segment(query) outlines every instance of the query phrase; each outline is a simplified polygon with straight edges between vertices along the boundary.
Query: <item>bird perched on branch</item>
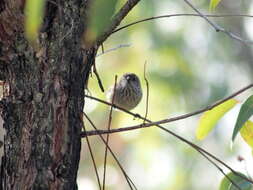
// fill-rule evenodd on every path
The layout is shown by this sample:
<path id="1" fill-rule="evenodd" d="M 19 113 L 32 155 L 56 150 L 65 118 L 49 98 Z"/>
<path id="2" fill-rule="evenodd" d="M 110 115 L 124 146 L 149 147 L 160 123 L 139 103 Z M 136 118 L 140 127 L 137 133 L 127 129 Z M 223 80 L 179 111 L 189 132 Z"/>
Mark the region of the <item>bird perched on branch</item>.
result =
<path id="1" fill-rule="evenodd" d="M 107 93 L 107 99 L 112 103 L 113 95 L 115 92 L 113 103 L 118 106 L 127 110 L 130 110 L 134 108 L 138 105 L 142 98 L 142 90 L 140 81 L 137 75 L 133 73 L 125 73 L 120 79 L 118 83 L 116 85 L 114 91 L 114 85 L 110 87 Z"/>

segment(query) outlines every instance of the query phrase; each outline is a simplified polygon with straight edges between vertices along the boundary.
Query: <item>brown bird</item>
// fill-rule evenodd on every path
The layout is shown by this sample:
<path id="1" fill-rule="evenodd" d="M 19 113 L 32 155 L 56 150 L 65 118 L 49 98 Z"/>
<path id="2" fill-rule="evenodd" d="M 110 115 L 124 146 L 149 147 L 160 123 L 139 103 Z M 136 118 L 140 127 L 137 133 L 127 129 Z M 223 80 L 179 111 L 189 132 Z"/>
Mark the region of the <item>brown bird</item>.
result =
<path id="1" fill-rule="evenodd" d="M 107 98 L 111 103 L 113 98 L 113 93 L 115 92 L 114 98 L 114 102 L 113 103 L 118 106 L 127 110 L 130 110 L 134 108 L 138 105 L 142 98 L 142 90 L 140 81 L 137 75 L 133 73 L 125 73 L 120 79 L 118 83 L 116 84 L 115 89 L 113 91 L 114 85 L 110 87 L 107 93 Z"/>

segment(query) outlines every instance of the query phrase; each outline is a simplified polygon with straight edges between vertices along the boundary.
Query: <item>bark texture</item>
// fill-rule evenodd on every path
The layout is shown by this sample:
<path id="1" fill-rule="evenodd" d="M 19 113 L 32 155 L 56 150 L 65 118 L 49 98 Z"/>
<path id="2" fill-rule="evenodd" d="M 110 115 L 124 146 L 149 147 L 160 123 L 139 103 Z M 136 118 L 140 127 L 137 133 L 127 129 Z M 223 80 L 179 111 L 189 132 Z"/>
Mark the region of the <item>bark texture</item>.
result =
<path id="1" fill-rule="evenodd" d="M 31 189 L 42 190 L 47 189 L 58 190 L 63 189 L 68 190 L 77 189 L 76 180 L 79 162 L 81 145 L 80 133 L 81 131 L 81 121 L 80 116 L 82 112 L 84 103 L 84 90 L 96 51 L 94 48 L 85 49 L 81 52 L 81 37 L 85 29 L 85 24 L 87 5 L 87 1 L 83 0 L 69 0 L 47 1 L 46 14 L 39 40 L 39 45 L 37 48 L 31 47 L 24 37 L 23 25 L 24 19 L 24 0 L 0 0 L 0 79 L 4 79 L 9 90 L 8 94 L 0 103 L 2 110 L 2 116 L 4 120 L 4 128 L 6 132 L 4 144 L 4 157 L 2 158 L 1 173 L 1 189 L 8 190 L 26 190 Z"/>

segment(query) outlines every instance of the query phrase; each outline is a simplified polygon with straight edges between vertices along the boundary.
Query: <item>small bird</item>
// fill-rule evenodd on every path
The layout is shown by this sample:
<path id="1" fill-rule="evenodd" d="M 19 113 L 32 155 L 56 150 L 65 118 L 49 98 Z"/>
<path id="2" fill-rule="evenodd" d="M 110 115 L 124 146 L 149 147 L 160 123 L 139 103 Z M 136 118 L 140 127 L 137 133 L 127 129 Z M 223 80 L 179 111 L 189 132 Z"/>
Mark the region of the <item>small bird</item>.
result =
<path id="1" fill-rule="evenodd" d="M 107 97 L 108 101 L 112 102 L 113 97 L 113 93 L 115 93 L 114 97 L 114 101 L 113 103 L 118 106 L 127 110 L 130 110 L 134 108 L 138 105 L 142 98 L 142 90 L 140 81 L 137 75 L 133 73 L 125 73 L 120 79 L 118 83 L 116 85 L 114 91 L 114 85 L 110 87 L 107 93 Z"/>

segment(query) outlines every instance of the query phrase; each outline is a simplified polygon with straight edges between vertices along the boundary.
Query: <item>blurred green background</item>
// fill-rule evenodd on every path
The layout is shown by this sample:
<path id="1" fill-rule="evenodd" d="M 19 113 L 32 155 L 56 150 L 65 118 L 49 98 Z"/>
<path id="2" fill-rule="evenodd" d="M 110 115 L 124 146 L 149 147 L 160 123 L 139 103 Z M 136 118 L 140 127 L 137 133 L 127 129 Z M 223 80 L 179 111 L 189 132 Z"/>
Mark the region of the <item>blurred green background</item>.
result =
<path id="1" fill-rule="evenodd" d="M 249 84 L 252 80 L 253 62 L 253 54 L 251 46 L 243 44 L 230 38 L 221 32 L 217 33 L 207 22 L 200 18 L 187 16 L 158 19 L 129 27 L 114 34 L 104 44 L 105 51 L 123 44 L 130 44 L 129 47 L 121 48 L 97 57 L 96 66 L 104 85 L 106 89 L 113 84 L 115 74 L 119 77 L 126 72 L 135 72 L 141 79 L 144 95 L 142 102 L 132 111 L 145 116 L 145 108 L 146 88 L 144 78 L 144 63 L 147 62 L 147 76 L 150 88 L 148 118 L 154 121 L 184 114 L 203 108 Z M 218 188 L 223 175 L 208 161 L 190 147 L 156 127 L 143 129 L 110 135 L 110 146 L 119 159 L 127 173 L 139 189 L 144 190 L 213 190 Z M 238 137 L 231 150 L 230 141 L 239 106 L 237 106 L 222 119 L 216 128 L 205 140 L 200 142 L 195 139 L 195 131 L 200 115 L 183 120 L 163 125 L 199 145 L 220 158 L 236 170 L 253 175 L 253 167 L 252 162 L 251 149 Z M 120 25 L 122 26 L 131 22 L 148 17 L 168 14 L 183 13 L 194 13 L 183 1 L 150 0 L 140 2 Z M 87 190 L 98 190 L 95 174 L 85 139 L 82 139 L 83 146 L 78 179 L 79 188 Z M 235 33 L 247 39 L 252 39 L 253 20 L 249 18 L 238 17 L 210 18 L 226 29 Z M 253 2 L 244 0 L 223 0 L 212 14 L 253 14 Z M 109 107 L 86 98 L 85 111 L 100 129 L 107 129 Z M 108 158 L 106 185 L 106 190 L 124 190 L 129 188 L 121 172 L 110 154 Z M 126 127 L 143 122 L 117 110 L 113 112 L 112 128 Z M 104 152 L 105 147 L 99 138 L 94 136 L 90 139 L 99 171 L 102 177 Z M 89 80 L 89 90 L 92 96 L 105 99 L 105 94 L 100 91 L 95 74 Z M 209 0 L 195 0 L 191 2 L 204 13 L 208 13 Z M 252 92 L 249 90 L 236 98 L 240 101 L 245 100 Z M 239 155 L 246 159 L 242 162 L 236 161 Z M 117 6 L 118 8 L 126 1 L 119 1 Z M 92 129 L 86 120 L 86 129 Z"/>

